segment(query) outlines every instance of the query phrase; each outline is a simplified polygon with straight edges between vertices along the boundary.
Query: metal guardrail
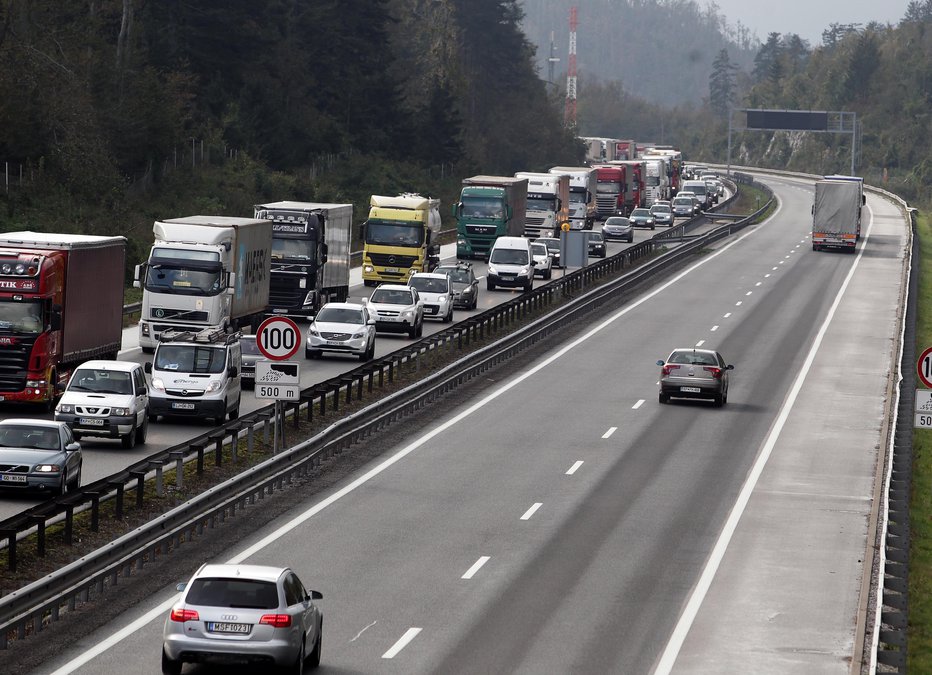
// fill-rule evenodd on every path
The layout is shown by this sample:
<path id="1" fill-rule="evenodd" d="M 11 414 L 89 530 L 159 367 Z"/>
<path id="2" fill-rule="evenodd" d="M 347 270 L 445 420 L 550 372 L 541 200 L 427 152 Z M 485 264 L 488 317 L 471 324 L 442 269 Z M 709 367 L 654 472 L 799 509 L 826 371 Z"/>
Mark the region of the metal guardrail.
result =
<path id="1" fill-rule="evenodd" d="M 339 410 L 342 401 L 362 400 L 375 386 L 393 382 L 403 370 L 418 372 L 423 358 L 447 351 L 468 351 L 475 342 L 496 339 L 440 370 L 331 424 L 323 432 L 245 471 L 44 578 L 0 597 L 0 649 L 6 649 L 11 631 L 20 639 L 40 631 L 46 622 L 58 620 L 62 609 L 71 610 L 148 562 L 169 553 L 197 535 L 315 468 L 322 459 L 337 453 L 536 344 L 564 326 L 577 325 L 580 317 L 610 299 L 617 300 L 650 278 L 693 257 L 698 250 L 745 227 L 767 207 L 740 222 L 723 225 L 616 279 L 605 280 L 666 247 L 662 238 L 655 237 L 574 272 L 354 370 L 303 390 L 300 401 L 286 406 L 295 428 L 304 414 L 308 420 Z M 142 505 L 148 474 L 154 472 L 155 493 L 163 494 L 165 471 L 174 469 L 176 485 L 182 486 L 185 460 L 192 459 L 199 474 L 210 455 L 217 466 L 223 465 L 225 445 L 230 447 L 230 461 L 236 462 L 238 445 L 244 437 L 248 451 L 261 431 L 266 439 L 274 406 L 270 405 L 187 442 L 162 450 L 121 471 L 68 494 L 48 501 L 0 522 L 0 537 L 7 539 L 7 565 L 15 570 L 18 534 L 36 528 L 38 552 L 45 550 L 46 523 L 64 513 L 63 540 L 70 544 L 75 510 L 84 506 L 90 510 L 91 530 L 99 525 L 101 501 L 112 494 L 114 518 L 122 518 L 127 493 L 134 493 L 136 505 Z M 546 314 L 523 327 L 519 324 L 559 305 L 560 310 Z M 684 231 L 702 220 L 698 217 L 676 227 Z"/>

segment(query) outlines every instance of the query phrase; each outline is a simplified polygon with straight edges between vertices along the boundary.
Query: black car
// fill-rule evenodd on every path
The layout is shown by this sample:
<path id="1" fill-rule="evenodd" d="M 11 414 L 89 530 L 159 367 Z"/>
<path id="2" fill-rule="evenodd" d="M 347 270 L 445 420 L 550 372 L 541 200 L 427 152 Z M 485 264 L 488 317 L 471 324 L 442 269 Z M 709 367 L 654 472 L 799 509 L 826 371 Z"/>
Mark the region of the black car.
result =
<path id="1" fill-rule="evenodd" d="M 447 274 L 451 281 L 454 299 L 453 304 L 454 308 L 475 309 L 477 305 L 479 288 L 479 283 L 473 271 L 471 263 L 465 262 L 460 262 L 455 265 L 444 265 L 436 267 L 434 273 Z"/>
<path id="2" fill-rule="evenodd" d="M 588 256 L 593 257 L 606 258 L 606 246 L 605 241 L 601 232 L 588 232 Z"/>
<path id="3" fill-rule="evenodd" d="M 558 238 L 539 238 L 535 240 L 538 243 L 544 243 L 547 247 L 552 259 L 552 267 L 557 268 L 562 267 L 560 252 L 561 254 L 561 240 Z"/>

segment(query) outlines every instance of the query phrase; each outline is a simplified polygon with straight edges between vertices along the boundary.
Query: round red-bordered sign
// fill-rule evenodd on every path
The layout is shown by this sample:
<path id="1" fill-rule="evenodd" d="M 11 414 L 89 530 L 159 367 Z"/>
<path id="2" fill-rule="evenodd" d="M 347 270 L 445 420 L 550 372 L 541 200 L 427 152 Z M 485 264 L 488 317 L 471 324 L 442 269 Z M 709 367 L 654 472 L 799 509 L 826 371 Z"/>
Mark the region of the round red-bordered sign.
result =
<path id="1" fill-rule="evenodd" d="M 932 347 L 928 347 L 920 354 L 917 364 L 917 374 L 922 383 L 928 388 L 932 388 Z"/>
<path id="2" fill-rule="evenodd" d="M 292 320 L 283 316 L 275 316 L 262 321 L 256 333 L 256 343 L 259 350 L 266 358 L 277 361 L 288 360 L 300 349 L 301 334 L 297 324 Z"/>

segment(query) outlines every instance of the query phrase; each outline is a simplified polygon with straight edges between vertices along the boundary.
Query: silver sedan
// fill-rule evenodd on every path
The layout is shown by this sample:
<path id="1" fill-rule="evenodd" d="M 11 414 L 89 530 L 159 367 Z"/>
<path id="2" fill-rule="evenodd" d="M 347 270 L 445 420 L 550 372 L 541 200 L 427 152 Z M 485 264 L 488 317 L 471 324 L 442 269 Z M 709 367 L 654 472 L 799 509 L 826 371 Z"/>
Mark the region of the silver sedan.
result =
<path id="1" fill-rule="evenodd" d="M 82 459 L 81 446 L 74 438 L 71 430 L 65 422 L 30 419 L 7 419 L 0 422 L 0 488 L 11 490 L 37 490 L 53 495 L 60 495 L 71 489 L 79 488 L 81 481 Z"/>
<path id="2" fill-rule="evenodd" d="M 691 348 L 674 349 L 666 360 L 658 360 L 657 365 L 661 366 L 659 400 L 661 404 L 667 404 L 672 397 L 711 399 L 717 408 L 727 403 L 729 383 L 729 372 L 735 367 L 727 363 L 717 351 Z"/>

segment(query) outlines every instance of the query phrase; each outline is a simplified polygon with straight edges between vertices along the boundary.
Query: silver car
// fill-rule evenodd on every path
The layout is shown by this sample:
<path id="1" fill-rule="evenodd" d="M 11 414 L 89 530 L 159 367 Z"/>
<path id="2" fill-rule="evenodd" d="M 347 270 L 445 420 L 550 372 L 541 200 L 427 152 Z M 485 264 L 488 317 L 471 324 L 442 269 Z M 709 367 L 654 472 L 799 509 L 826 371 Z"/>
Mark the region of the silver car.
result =
<path id="1" fill-rule="evenodd" d="M 712 399 L 717 408 L 727 403 L 729 383 L 729 371 L 733 370 L 734 366 L 726 363 L 718 351 L 692 348 L 674 349 L 666 361 L 658 360 L 657 365 L 661 366 L 659 400 L 661 404 L 668 403 L 671 397 Z"/>
<path id="2" fill-rule="evenodd" d="M 607 240 L 614 239 L 622 239 L 632 244 L 634 238 L 633 225 L 627 217 L 614 216 L 606 219 L 602 227 L 602 232 L 603 238 Z"/>
<path id="3" fill-rule="evenodd" d="M 658 225 L 672 226 L 674 223 L 674 215 L 670 203 L 664 203 L 662 204 L 655 204 L 650 207 L 649 211 L 654 216 L 655 222 Z"/>
<path id="4" fill-rule="evenodd" d="M 548 280 L 552 278 L 553 261 L 546 243 L 536 241 L 531 243 L 532 254 L 536 264 L 534 270 L 535 275 L 540 275 L 543 279 Z"/>
<path id="5" fill-rule="evenodd" d="M 36 490 L 52 495 L 60 495 L 79 487 L 81 482 L 82 458 L 81 446 L 74 438 L 71 430 L 65 422 L 15 418 L 0 421 L 0 488 L 19 491 Z"/>
<path id="6" fill-rule="evenodd" d="M 319 358 L 323 352 L 330 352 L 356 355 L 362 361 L 369 361 L 375 356 L 376 322 L 365 305 L 334 302 L 322 306 L 308 327 L 305 349 L 305 358 Z"/>
<path id="7" fill-rule="evenodd" d="M 199 663 L 247 664 L 266 670 L 270 666 L 288 667 L 292 672 L 301 672 L 303 666 L 317 667 L 320 663 L 322 639 L 322 613 L 311 600 L 322 599 L 322 593 L 307 590 L 291 569 L 256 565 L 204 564 L 188 583 L 177 586 L 182 595 L 172 608 L 163 629 L 162 672 L 168 675 L 179 675 L 184 662 Z"/>
<path id="8" fill-rule="evenodd" d="M 367 304 L 372 316 L 376 321 L 376 327 L 377 331 L 398 332 L 405 332 L 412 338 L 422 337 L 423 332 L 424 310 L 424 304 L 417 290 L 406 285 L 394 284 L 381 284 L 371 295 Z"/>

